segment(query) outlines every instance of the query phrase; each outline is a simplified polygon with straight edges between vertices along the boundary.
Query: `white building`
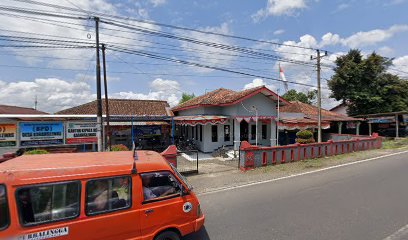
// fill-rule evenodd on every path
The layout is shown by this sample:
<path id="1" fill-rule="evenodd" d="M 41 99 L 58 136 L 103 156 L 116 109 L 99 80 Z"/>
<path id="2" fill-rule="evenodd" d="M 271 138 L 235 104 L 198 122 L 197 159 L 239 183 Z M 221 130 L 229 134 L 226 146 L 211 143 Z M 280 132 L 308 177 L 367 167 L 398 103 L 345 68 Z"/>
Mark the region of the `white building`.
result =
<path id="1" fill-rule="evenodd" d="M 281 106 L 289 103 L 269 89 L 263 86 L 238 92 L 221 88 L 185 102 L 177 106 L 172 109 L 175 115 L 174 120 L 177 127 L 176 135 L 182 136 L 186 139 L 194 139 L 199 150 L 203 152 L 211 152 L 223 146 L 233 146 L 238 149 L 239 142 L 245 140 L 253 144 L 268 146 L 272 146 L 276 145 L 276 132 L 277 104 L 279 99 Z"/>

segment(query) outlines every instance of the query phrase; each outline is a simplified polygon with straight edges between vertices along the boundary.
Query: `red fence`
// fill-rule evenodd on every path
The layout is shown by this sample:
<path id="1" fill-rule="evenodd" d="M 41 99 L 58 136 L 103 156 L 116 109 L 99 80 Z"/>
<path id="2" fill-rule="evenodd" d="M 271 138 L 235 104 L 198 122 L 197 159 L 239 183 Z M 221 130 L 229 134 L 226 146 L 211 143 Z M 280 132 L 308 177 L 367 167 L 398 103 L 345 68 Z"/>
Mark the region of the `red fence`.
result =
<path id="1" fill-rule="evenodd" d="M 251 145 L 245 141 L 241 143 L 240 152 L 240 169 L 244 171 L 250 169 L 263 166 L 297 161 L 336 155 L 354 152 L 381 148 L 382 142 L 382 138 L 378 136 L 379 135 L 374 133 L 372 137 L 354 138 L 350 140 L 345 140 L 335 141 L 329 140 L 328 142 L 308 144 L 297 144 L 284 146 L 266 147 L 260 147 Z"/>

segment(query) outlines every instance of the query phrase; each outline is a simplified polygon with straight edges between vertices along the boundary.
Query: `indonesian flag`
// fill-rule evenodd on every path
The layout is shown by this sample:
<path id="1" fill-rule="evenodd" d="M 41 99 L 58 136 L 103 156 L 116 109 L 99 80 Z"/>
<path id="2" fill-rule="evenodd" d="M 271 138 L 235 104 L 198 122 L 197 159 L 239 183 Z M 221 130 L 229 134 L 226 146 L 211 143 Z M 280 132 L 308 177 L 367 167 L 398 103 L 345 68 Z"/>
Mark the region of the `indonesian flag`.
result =
<path id="1" fill-rule="evenodd" d="M 279 66 L 280 70 L 280 76 L 284 83 L 285 92 L 286 91 L 288 91 L 288 85 L 287 80 L 285 76 L 282 68 L 280 67 Z"/>

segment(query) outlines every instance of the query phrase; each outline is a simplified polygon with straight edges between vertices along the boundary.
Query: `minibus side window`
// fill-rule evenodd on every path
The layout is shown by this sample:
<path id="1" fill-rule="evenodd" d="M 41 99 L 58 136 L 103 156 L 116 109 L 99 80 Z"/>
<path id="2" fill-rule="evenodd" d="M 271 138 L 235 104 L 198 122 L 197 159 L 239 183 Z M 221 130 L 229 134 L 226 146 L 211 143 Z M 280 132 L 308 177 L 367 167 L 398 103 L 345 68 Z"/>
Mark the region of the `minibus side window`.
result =
<path id="1" fill-rule="evenodd" d="M 181 194 L 181 185 L 176 179 L 170 172 L 155 172 L 151 173 L 147 173 L 141 174 L 143 188 L 144 202 L 148 202 L 153 200 L 156 201 L 163 199 L 180 196 Z"/>
<path id="2" fill-rule="evenodd" d="M 63 183 L 39 185 L 19 188 L 16 193 L 16 200 L 18 207 L 20 217 L 20 221 L 23 226 L 29 226 L 70 219 L 78 217 L 80 212 L 80 182 L 69 182 L 67 183 Z"/>
<path id="3" fill-rule="evenodd" d="M 120 210 L 130 208 L 131 204 L 131 177 L 116 177 L 114 178 L 109 178 L 94 180 L 87 182 L 86 189 L 86 215 L 92 215 Z"/>
<path id="4" fill-rule="evenodd" d="M 10 221 L 9 216 L 8 202 L 7 201 L 6 189 L 4 185 L 0 185 L 0 230 L 6 229 L 9 224 Z"/>

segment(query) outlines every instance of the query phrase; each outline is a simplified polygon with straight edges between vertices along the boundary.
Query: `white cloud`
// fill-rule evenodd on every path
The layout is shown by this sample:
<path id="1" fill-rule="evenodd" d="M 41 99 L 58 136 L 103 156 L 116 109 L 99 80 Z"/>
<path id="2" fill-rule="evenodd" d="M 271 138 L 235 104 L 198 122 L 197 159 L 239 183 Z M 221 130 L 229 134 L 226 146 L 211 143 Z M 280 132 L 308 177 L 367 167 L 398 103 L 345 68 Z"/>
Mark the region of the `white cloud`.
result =
<path id="1" fill-rule="evenodd" d="M 90 84 L 83 81 L 68 81 L 55 78 L 39 78 L 32 81 L 28 81 L 8 82 L 0 81 L 0 101 L 2 104 L 26 107 L 34 107 L 34 103 L 36 96 L 38 103 L 38 109 L 43 111 L 52 113 L 88 102 L 92 101 L 96 99 L 96 94 L 92 93 Z M 171 106 L 176 105 L 181 98 L 180 84 L 176 81 L 159 79 L 155 79 L 150 83 L 151 90 L 148 94 L 138 93 L 132 91 L 112 93 L 108 95 L 112 98 L 137 99 L 158 100 L 167 100 Z"/>
<path id="2" fill-rule="evenodd" d="M 394 49 L 391 48 L 387 46 L 382 46 L 384 47 L 380 47 L 377 52 L 381 55 L 383 56 L 390 57 L 394 54 Z"/>
<path id="3" fill-rule="evenodd" d="M 158 100 L 164 100 L 168 102 L 172 106 L 177 105 L 181 98 L 182 92 L 180 89 L 180 85 L 177 81 L 171 80 L 165 80 L 158 78 L 150 83 L 151 90 L 148 94 L 140 93 L 136 93 L 132 91 L 114 93 L 109 95 L 114 98 L 133 99 Z"/>
<path id="4" fill-rule="evenodd" d="M 374 45 L 387 40 L 393 37 L 395 34 L 408 31 L 408 25 L 394 25 L 387 29 L 375 29 L 370 31 L 362 32 L 358 32 L 342 40 L 343 45 L 353 48 L 357 48 L 358 47 Z"/>
<path id="5" fill-rule="evenodd" d="M 286 31 L 283 29 L 279 29 L 275 31 L 272 33 L 275 35 L 280 35 L 284 33 Z"/>
<path id="6" fill-rule="evenodd" d="M 338 5 L 335 11 L 332 12 L 335 13 L 336 13 L 344 10 L 350 7 L 351 5 L 346 3 L 342 3 Z"/>
<path id="7" fill-rule="evenodd" d="M 266 8 L 258 10 L 253 16 L 252 14 L 252 19 L 256 22 L 257 22 L 269 16 L 271 16 L 292 15 L 296 10 L 300 10 L 305 8 L 307 7 L 306 2 L 305 0 L 268 0 Z"/>
<path id="8" fill-rule="evenodd" d="M 320 44 L 320 48 L 321 47 L 329 45 L 335 45 L 341 42 L 341 39 L 339 35 L 337 34 L 333 34 L 329 32 L 322 36 L 322 40 Z"/>
<path id="9" fill-rule="evenodd" d="M 33 21 L 26 19 L 18 19 L 17 22 L 15 17 L 4 14 L 0 16 L 0 21 L 4 27 L 0 30 L 0 33 L 6 35 L 22 35 L 17 32 L 24 32 L 46 34 L 48 38 L 57 38 L 51 36 L 57 36 L 59 39 L 64 38 L 69 41 L 78 41 L 94 43 L 95 34 L 94 33 L 94 22 L 90 20 L 88 22 L 65 19 L 62 21 L 81 25 L 73 25 L 55 22 L 55 18 L 51 18 L 44 16 L 40 18 L 48 20 Z M 72 68 L 83 68 L 83 66 L 88 66 L 88 61 L 92 59 L 95 54 L 95 50 L 91 49 L 56 49 L 48 50 L 46 51 L 35 51 L 29 54 L 39 57 L 20 57 L 16 59 L 28 64 L 33 65 L 42 63 L 51 67 Z M 120 32 L 114 31 L 120 27 L 109 26 L 110 29 L 101 29 L 100 34 L 101 42 L 114 42 L 120 44 L 133 44 L 146 37 L 139 34 L 128 32 Z M 119 14 L 120 10 L 117 6 L 110 3 L 106 0 L 76 0 L 74 6 L 88 11 L 95 11 L 110 14 Z M 12 7 L 30 7 L 31 10 L 49 10 L 51 9 L 36 5 L 28 5 L 24 3 L 13 3 Z M 141 23 L 133 22 L 129 20 L 128 23 L 152 29 L 160 29 L 148 23 Z M 51 3 L 63 6 L 74 7 L 64 0 L 56 0 Z M 147 14 L 143 12 L 134 14 L 136 17 L 145 18 Z M 84 61 L 74 61 L 63 58 L 78 58 L 79 55 Z M 49 59 L 45 60 L 40 57 L 55 57 L 59 59 Z M 10 50 L 21 54 L 21 49 L 12 49 Z M 44 36 L 37 36 L 31 34 L 27 36 L 44 38 Z M 140 46 L 139 49 L 149 46 L 146 43 L 144 46 Z M 53 11 L 62 11 L 64 10 L 53 9 Z M 90 34 L 90 39 L 87 38 Z"/>
<path id="10" fill-rule="evenodd" d="M 269 84 L 262 79 L 258 78 L 256 78 L 252 80 L 253 81 L 249 83 L 244 86 L 243 90 L 249 89 L 252 88 L 261 86 L 265 86 L 271 90 L 274 91 L 276 91 L 277 87 L 275 86 L 277 85 Z"/>
<path id="11" fill-rule="evenodd" d="M 393 65 L 392 69 L 396 69 L 399 71 L 392 70 L 390 69 L 388 70 L 390 73 L 398 75 L 406 79 L 408 79 L 408 55 L 400 57 L 399 57 L 393 60 Z"/>
<path id="12" fill-rule="evenodd" d="M 79 73 L 75 75 L 75 80 L 81 82 L 89 82 L 93 83 L 96 82 L 96 78 L 95 74 L 91 74 L 93 75 Z M 119 82 L 120 80 L 120 78 L 119 77 L 107 76 L 107 81 L 110 82 Z M 103 76 L 100 77 L 102 78 L 101 80 L 103 81 Z"/>
<path id="13" fill-rule="evenodd" d="M 155 7 L 160 6 L 166 4 L 167 0 L 149 0 L 151 4 Z"/>
<path id="14" fill-rule="evenodd" d="M 89 84 L 82 82 L 69 82 L 55 78 L 39 79 L 32 81 L 9 82 L 11 83 L 2 82 L 0 92 L 0 102 L 7 105 L 13 105 L 29 107 L 33 107 L 36 96 L 37 96 L 38 105 L 38 109 L 47 112 L 54 112 L 83 103 L 94 100 L 95 99 L 95 95 L 91 93 L 90 86 Z"/>
<path id="15" fill-rule="evenodd" d="M 198 45 L 190 42 L 180 41 L 181 46 L 187 55 L 193 58 L 193 62 L 203 63 L 207 65 L 221 67 L 227 66 L 237 57 L 232 55 L 230 51 L 203 45 Z M 233 45 L 233 42 L 229 39 L 225 37 L 207 34 L 196 32 L 190 32 L 189 37 L 200 40 L 201 41 L 221 44 L 226 45 Z M 201 28 L 198 30 L 223 34 L 232 34 L 229 28 L 228 23 L 224 23 L 219 26 Z M 194 67 L 194 70 L 200 72 L 208 72 L 214 70 Z M 183 34 L 183 32 L 176 31 L 176 33 Z M 193 48 L 195 50 L 190 50 Z"/>

